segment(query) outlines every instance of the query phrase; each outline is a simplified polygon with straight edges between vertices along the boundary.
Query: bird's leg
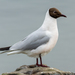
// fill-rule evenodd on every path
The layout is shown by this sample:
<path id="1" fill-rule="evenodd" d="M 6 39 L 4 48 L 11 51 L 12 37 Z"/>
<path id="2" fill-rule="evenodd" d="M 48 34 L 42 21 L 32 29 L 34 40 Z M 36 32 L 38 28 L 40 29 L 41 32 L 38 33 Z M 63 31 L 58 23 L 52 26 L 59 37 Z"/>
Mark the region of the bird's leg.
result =
<path id="1" fill-rule="evenodd" d="M 42 64 L 42 61 L 41 54 L 39 54 L 40 60 L 40 65 L 38 66 L 45 67 L 49 67 L 47 66 Z"/>
<path id="2" fill-rule="evenodd" d="M 38 64 L 38 58 L 36 58 L 36 66 L 37 66 L 40 67 L 38 66 L 45 67 L 49 67 L 47 66 L 42 64 L 42 61 L 41 54 L 39 54 L 40 62 L 40 64 Z"/>
<path id="3" fill-rule="evenodd" d="M 36 58 L 36 65 L 38 65 L 38 58 Z"/>
<path id="4" fill-rule="evenodd" d="M 42 61 L 41 54 L 39 54 L 40 60 L 40 66 L 42 66 Z"/>
<path id="5" fill-rule="evenodd" d="M 38 58 L 36 58 L 36 66 L 39 66 L 38 62 Z"/>

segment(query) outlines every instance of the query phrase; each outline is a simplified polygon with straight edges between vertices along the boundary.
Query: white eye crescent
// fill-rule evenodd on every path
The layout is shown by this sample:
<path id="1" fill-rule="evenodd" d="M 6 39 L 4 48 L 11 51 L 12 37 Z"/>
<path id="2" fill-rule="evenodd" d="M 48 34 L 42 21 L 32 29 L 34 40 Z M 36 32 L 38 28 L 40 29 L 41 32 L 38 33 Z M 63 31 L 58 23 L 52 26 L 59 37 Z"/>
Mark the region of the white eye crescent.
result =
<path id="1" fill-rule="evenodd" d="M 53 11 L 53 13 L 56 13 L 56 11 Z"/>

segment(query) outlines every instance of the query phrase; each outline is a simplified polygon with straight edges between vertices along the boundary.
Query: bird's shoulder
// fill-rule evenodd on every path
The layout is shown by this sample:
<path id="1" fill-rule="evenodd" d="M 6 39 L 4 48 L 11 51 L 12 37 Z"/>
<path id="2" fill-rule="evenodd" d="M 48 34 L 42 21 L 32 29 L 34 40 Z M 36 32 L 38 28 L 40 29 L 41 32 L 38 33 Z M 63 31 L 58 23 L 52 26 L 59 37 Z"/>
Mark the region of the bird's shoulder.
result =
<path id="1" fill-rule="evenodd" d="M 51 37 L 51 32 L 42 30 L 37 30 L 33 32 L 23 39 L 22 41 L 24 41 L 28 39 L 33 39 L 34 40 L 39 39 L 45 37 Z"/>

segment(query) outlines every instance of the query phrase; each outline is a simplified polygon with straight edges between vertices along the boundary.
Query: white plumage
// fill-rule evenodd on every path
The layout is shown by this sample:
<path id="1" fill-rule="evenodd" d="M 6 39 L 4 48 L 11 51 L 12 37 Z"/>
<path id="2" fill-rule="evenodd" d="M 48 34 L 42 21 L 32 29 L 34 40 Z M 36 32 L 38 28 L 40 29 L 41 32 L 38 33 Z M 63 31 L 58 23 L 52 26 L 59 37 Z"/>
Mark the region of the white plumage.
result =
<path id="1" fill-rule="evenodd" d="M 57 41 L 58 37 L 58 31 L 57 24 L 57 20 L 56 19 L 51 17 L 48 12 L 50 11 L 48 10 L 46 14 L 45 19 L 41 27 L 26 37 L 27 38 L 15 44 L 10 47 L 10 50 L 16 50 L 18 51 L 13 51 L 8 53 L 9 55 L 13 54 L 24 53 L 31 57 L 37 57 L 35 58 L 39 57 L 39 54 L 45 55 L 52 50 L 52 49 L 55 45 Z M 25 50 L 23 49 L 26 44 L 27 47 L 27 42 L 32 43 L 30 42 L 35 42 L 35 38 L 37 38 L 37 40 L 41 40 L 38 38 L 44 36 L 45 38 L 45 36 L 50 38 L 45 39 L 45 40 L 49 39 L 46 43 L 42 44 L 35 49 Z"/>
<path id="2" fill-rule="evenodd" d="M 8 55 L 14 54 L 18 54 L 21 53 L 26 54 L 31 57 L 35 57 L 36 59 L 36 66 L 47 67 L 49 66 L 47 66 L 42 64 L 42 60 L 41 56 L 43 56 L 50 52 L 54 47 L 55 46 L 58 39 L 58 35 L 57 20 L 56 19 L 60 17 L 67 17 L 65 15 L 61 14 L 61 13 L 58 9 L 54 8 L 50 8 L 47 12 L 43 23 L 41 27 L 26 37 L 21 41 L 20 41 L 13 45 L 12 46 L 0 48 L 0 52 L 1 51 L 7 50 L 8 51 Z M 40 64 L 38 64 L 38 58 L 40 58 Z"/>

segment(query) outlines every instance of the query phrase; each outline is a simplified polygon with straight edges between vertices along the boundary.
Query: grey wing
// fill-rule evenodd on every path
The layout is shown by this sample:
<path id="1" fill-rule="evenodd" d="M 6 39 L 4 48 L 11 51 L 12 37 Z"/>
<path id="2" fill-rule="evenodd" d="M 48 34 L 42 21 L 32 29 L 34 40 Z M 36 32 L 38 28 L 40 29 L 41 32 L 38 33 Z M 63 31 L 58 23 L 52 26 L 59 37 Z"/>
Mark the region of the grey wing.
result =
<path id="1" fill-rule="evenodd" d="M 49 37 L 46 36 L 33 42 L 29 43 L 29 45 L 27 45 L 27 46 L 22 49 L 24 50 L 30 50 L 35 49 L 40 46 L 48 42 L 49 41 Z"/>
<path id="2" fill-rule="evenodd" d="M 43 32 L 37 32 L 33 33 L 27 37 L 23 40 L 13 45 L 10 49 L 11 50 L 30 50 L 35 49 L 41 45 L 42 45 L 48 42 L 50 38 L 51 37 L 49 37 Z"/>

